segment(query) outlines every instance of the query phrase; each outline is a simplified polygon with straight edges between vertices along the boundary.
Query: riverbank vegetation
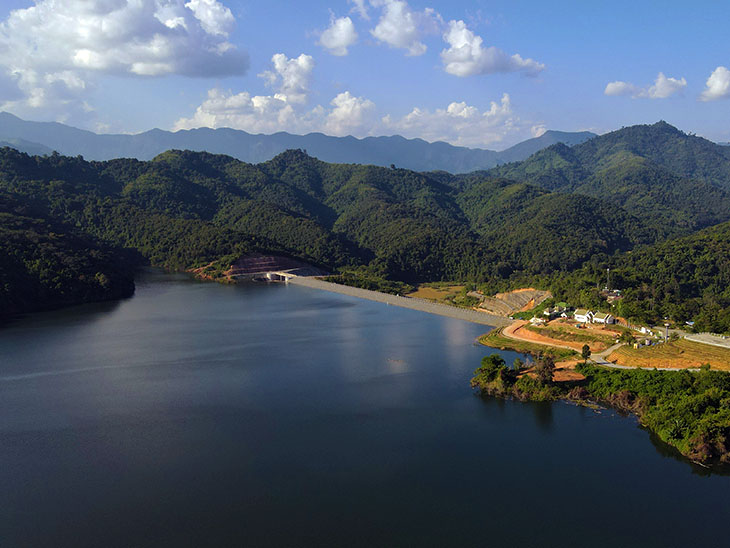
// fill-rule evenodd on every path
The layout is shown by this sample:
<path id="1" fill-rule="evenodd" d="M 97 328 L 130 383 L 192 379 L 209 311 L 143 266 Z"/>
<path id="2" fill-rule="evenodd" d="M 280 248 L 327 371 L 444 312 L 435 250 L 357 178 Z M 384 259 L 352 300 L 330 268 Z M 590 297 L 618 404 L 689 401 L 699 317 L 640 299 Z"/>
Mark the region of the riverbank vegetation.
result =
<path id="1" fill-rule="evenodd" d="M 508 367 L 498 354 L 484 357 L 481 365 L 476 371 L 470 384 L 484 396 L 513 397 L 523 401 L 541 401 L 562 399 L 584 404 L 600 404 L 637 416 L 641 424 L 653 432 L 664 442 L 672 446 L 689 459 L 707 466 L 730 465 L 730 373 L 711 370 L 708 366 L 697 372 L 684 371 L 678 372 L 640 369 L 618 370 L 579 364 L 577 370 L 586 380 L 559 383 L 539 374 L 526 372 L 523 367 Z M 546 358 L 538 358 L 536 370 Z"/>

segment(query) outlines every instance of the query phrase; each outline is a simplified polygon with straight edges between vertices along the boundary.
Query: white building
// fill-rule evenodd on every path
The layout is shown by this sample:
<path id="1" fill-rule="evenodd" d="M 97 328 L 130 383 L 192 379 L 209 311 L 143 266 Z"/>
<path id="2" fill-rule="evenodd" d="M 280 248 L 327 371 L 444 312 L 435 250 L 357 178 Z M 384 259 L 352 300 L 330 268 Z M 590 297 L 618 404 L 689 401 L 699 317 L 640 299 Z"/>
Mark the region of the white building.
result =
<path id="1" fill-rule="evenodd" d="M 577 322 L 584 323 L 591 323 L 593 320 L 593 313 L 589 310 L 580 308 L 575 310 L 574 318 Z"/>
<path id="2" fill-rule="evenodd" d="M 614 324 L 616 321 L 614 317 L 610 313 L 606 313 L 596 312 L 593 316 L 593 323 L 608 324 Z"/>

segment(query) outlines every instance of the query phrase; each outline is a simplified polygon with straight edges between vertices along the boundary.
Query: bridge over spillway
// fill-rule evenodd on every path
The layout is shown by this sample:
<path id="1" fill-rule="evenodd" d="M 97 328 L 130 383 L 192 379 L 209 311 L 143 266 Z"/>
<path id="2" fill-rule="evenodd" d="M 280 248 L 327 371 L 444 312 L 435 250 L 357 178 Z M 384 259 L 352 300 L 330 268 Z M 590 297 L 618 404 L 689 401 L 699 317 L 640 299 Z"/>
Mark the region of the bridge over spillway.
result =
<path id="1" fill-rule="evenodd" d="M 242 257 L 236 261 L 226 273 L 231 279 L 238 280 L 250 279 L 255 280 L 284 281 L 293 276 L 325 276 L 327 272 L 298 260 L 282 256 L 257 254 L 253 253 Z"/>

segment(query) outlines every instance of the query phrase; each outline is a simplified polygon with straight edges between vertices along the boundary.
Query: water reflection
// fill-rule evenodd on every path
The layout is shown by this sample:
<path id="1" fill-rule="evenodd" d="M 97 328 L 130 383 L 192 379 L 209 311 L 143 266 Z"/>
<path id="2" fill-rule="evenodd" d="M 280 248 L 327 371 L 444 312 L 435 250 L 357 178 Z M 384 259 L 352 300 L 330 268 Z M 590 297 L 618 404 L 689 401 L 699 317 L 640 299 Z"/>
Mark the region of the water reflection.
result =
<path id="1" fill-rule="evenodd" d="M 700 477 L 684 463 L 656 452 L 633 421 L 565 405 L 535 404 L 476 397 L 468 382 L 481 357 L 496 351 L 472 344 L 484 327 L 344 296 L 289 286 L 223 286 L 157 275 L 139 283 L 136 297 L 106 310 L 79 317 L 74 310 L 27 318 L 0 332 L 1 374 L 31 376 L 0 384 L 0 529 L 7 546 L 171 546 L 190 545 L 293 546 L 484 546 L 486 530 L 489 545 L 559 547 L 586 541 L 597 547 L 713 544 L 726 533 L 728 480 L 725 476 Z M 540 519 L 525 519 L 525 500 L 540 510 Z M 499 352 L 510 365 L 517 353 Z M 581 505 L 569 485 L 580 485 Z"/>
<path id="2" fill-rule="evenodd" d="M 689 464 L 693 473 L 699 476 L 708 477 L 713 475 L 726 476 L 730 476 L 730 465 L 722 467 L 714 467 L 711 469 L 701 465 L 691 462 L 685 457 L 674 447 L 664 442 L 654 433 L 643 427 L 639 427 L 647 433 L 652 444 L 657 453 L 667 458 L 671 458 L 684 464 Z"/>
<path id="3" fill-rule="evenodd" d="M 530 405 L 532 408 L 536 423 L 541 429 L 548 432 L 552 430 L 553 424 L 553 404 L 550 402 L 532 402 Z"/>

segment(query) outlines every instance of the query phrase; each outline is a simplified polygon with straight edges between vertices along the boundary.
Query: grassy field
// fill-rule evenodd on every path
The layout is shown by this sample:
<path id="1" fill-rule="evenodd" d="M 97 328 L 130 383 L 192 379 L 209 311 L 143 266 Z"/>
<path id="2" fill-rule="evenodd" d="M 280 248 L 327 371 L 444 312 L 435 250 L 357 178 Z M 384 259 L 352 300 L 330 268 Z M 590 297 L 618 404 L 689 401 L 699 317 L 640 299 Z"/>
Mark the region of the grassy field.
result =
<path id="1" fill-rule="evenodd" d="M 697 368 L 704 364 L 709 363 L 712 369 L 730 371 L 730 349 L 723 348 L 690 341 L 682 339 L 657 345 L 635 349 L 631 346 L 623 346 L 611 354 L 608 359 L 621 365 L 649 368 Z"/>
<path id="2" fill-rule="evenodd" d="M 478 340 L 483 345 L 502 350 L 510 350 L 527 354 L 533 354 L 544 353 L 550 355 L 557 361 L 578 357 L 578 353 L 568 349 L 550 347 L 525 341 L 520 341 L 506 337 L 502 333 L 502 328 L 497 328 L 482 336 Z"/>
<path id="3" fill-rule="evenodd" d="M 449 297 L 453 298 L 461 294 L 464 288 L 464 285 L 442 285 L 430 284 L 419 286 L 416 291 L 408 294 L 407 296 L 412 297 L 425 299 L 439 302 L 443 302 L 447 301 Z"/>

